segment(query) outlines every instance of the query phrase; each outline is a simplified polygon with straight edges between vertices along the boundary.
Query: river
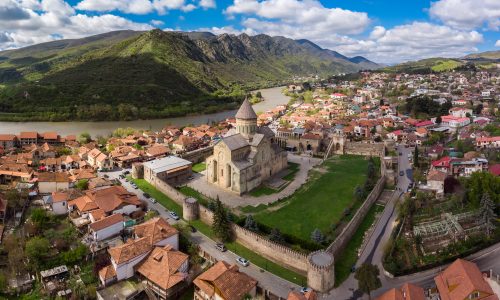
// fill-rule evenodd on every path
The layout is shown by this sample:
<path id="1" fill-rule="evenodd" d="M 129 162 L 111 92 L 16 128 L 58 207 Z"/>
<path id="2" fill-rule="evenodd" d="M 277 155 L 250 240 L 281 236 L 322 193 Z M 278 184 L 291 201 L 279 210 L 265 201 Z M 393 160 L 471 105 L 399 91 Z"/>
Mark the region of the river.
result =
<path id="1" fill-rule="evenodd" d="M 93 136 L 99 135 L 106 136 L 113 132 L 116 128 L 120 128 L 130 127 L 140 129 L 149 129 L 154 131 L 159 130 L 169 124 L 181 127 L 190 124 L 198 125 L 210 123 L 214 121 L 218 122 L 235 115 L 236 110 L 231 110 L 210 114 L 160 119 L 125 121 L 111 121 L 89 122 L 0 122 L 0 134 L 18 134 L 25 131 L 35 131 L 40 133 L 47 132 L 56 132 L 62 136 L 87 132 Z M 279 105 L 288 103 L 289 98 L 281 93 L 282 87 L 277 87 L 273 88 L 265 89 L 260 90 L 265 100 L 252 106 L 256 112 L 263 112 Z"/>

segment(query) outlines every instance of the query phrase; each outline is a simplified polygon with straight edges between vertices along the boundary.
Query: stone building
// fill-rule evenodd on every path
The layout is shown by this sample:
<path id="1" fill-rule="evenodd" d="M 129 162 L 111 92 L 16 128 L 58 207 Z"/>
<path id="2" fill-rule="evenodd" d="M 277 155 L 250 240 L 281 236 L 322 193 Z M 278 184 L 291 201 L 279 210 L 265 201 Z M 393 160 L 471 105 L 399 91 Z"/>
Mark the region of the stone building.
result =
<path id="1" fill-rule="evenodd" d="M 287 167 L 287 152 L 282 149 L 275 140 L 275 134 L 266 126 L 257 126 L 257 116 L 248 100 L 245 100 L 236 114 L 236 128 L 231 129 L 214 147 L 214 154 L 207 159 L 207 168 L 206 177 L 208 181 L 226 190 L 241 194 L 249 191 L 262 184 L 265 180 Z"/>

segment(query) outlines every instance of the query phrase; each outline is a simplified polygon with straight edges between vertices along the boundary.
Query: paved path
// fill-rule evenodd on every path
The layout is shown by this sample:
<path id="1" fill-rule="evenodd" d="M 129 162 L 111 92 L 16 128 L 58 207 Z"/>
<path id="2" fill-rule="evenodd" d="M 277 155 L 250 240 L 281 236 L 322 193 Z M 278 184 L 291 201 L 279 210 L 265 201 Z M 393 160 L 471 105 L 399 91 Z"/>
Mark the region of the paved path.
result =
<path id="1" fill-rule="evenodd" d="M 300 290 L 300 286 L 290 282 L 262 269 L 254 264 L 250 261 L 250 265 L 247 267 L 240 266 L 240 270 L 258 281 L 259 285 L 270 291 L 274 294 L 282 298 L 286 298 L 288 294 L 291 290 Z M 207 253 L 218 260 L 222 260 L 234 265 L 238 256 L 231 251 L 221 252 L 215 248 L 215 242 L 198 231 L 191 234 L 191 238 L 194 243 L 197 244 Z M 123 170 L 116 171 L 103 173 L 102 174 L 107 174 L 110 179 L 119 179 L 124 187 L 130 192 L 134 193 L 142 200 L 147 202 L 149 208 L 153 208 L 159 212 L 160 216 L 166 220 L 171 224 L 175 224 L 179 223 L 186 224 L 184 220 L 175 221 L 170 216 L 167 209 L 166 209 L 159 203 L 152 203 L 143 196 L 143 192 L 139 189 L 134 189 L 129 182 L 119 178 L 119 174 L 121 174 Z"/>
<path id="2" fill-rule="evenodd" d="M 193 179 L 187 185 L 194 189 L 211 198 L 214 199 L 218 196 L 221 201 L 227 206 L 232 207 L 257 206 L 261 204 L 269 204 L 292 195 L 295 191 L 307 181 L 309 171 L 315 166 L 321 163 L 321 159 L 307 156 L 303 156 L 288 154 L 288 161 L 291 162 L 300 164 L 299 170 L 296 174 L 294 180 L 278 193 L 256 197 L 246 194 L 240 196 L 222 189 L 208 182 L 203 174 L 195 174 Z"/>

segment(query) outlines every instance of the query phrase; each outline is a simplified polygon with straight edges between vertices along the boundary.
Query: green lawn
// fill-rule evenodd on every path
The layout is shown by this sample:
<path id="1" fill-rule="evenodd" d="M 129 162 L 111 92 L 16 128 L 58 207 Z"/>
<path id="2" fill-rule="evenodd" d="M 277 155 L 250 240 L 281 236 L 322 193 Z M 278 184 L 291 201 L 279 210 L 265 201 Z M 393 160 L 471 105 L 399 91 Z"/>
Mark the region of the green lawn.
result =
<path id="1" fill-rule="evenodd" d="M 130 179 L 144 192 L 148 193 L 150 195 L 166 208 L 171 211 L 175 212 L 180 216 L 182 216 L 182 207 L 175 202 L 164 194 L 158 190 L 144 179 L 131 179 L 131 177 L 127 177 Z"/>
<path id="2" fill-rule="evenodd" d="M 291 181 L 293 180 L 296 174 L 299 170 L 300 169 L 300 165 L 296 163 L 289 162 L 288 164 L 288 168 L 290 171 L 288 174 L 283 177 L 284 180 Z"/>
<path id="3" fill-rule="evenodd" d="M 345 249 L 336 259 L 335 268 L 335 285 L 338 286 L 347 279 L 351 271 L 352 266 L 356 263 L 357 259 L 357 252 L 363 241 L 364 234 L 368 230 L 375 220 L 376 213 L 383 211 L 384 207 L 380 205 L 374 204 L 370 209 L 366 216 L 353 236 L 350 240 Z"/>
<path id="4" fill-rule="evenodd" d="M 194 164 L 192 167 L 192 171 L 195 172 L 199 173 L 205 170 L 206 170 L 206 163 L 202 162 L 200 163 Z"/>
<path id="5" fill-rule="evenodd" d="M 275 193 L 279 191 L 263 185 L 262 185 L 258 187 L 249 192 L 249 196 L 250 195 L 254 197 L 258 197 L 266 195 L 270 195 Z"/>
<path id="6" fill-rule="evenodd" d="M 228 249 L 237 255 L 245 258 L 249 260 L 253 264 L 265 270 L 289 281 L 302 286 L 306 285 L 307 279 L 303 276 L 285 268 L 259 255 L 247 248 L 236 242 L 233 242 L 225 244 Z M 199 220 L 192 221 L 189 223 L 196 228 L 202 233 L 212 239 L 215 239 L 215 237 L 210 226 L 206 224 Z M 234 262 L 228 262 L 231 263 L 236 263 Z"/>
<path id="7" fill-rule="evenodd" d="M 287 204 L 275 211 L 264 211 L 258 212 L 253 216 L 256 220 L 272 228 L 279 228 L 281 232 L 296 236 L 305 240 L 310 240 L 310 234 L 315 228 L 319 228 L 321 231 L 326 232 L 332 224 L 337 223 L 342 217 L 344 210 L 354 202 L 353 197 L 353 191 L 357 185 L 363 185 L 366 177 L 368 162 L 365 158 L 360 156 L 345 155 L 339 157 L 337 156 L 330 159 L 321 166 L 324 171 L 312 170 L 308 182 L 301 187 L 293 196 L 286 200 Z"/>

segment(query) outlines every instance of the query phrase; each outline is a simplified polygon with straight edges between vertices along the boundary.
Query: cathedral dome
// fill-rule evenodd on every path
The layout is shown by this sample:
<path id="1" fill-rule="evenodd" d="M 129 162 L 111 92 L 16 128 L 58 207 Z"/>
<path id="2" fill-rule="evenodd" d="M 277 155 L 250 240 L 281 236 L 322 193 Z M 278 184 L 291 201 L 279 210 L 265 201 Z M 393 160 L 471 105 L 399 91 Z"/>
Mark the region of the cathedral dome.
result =
<path id="1" fill-rule="evenodd" d="M 236 119 L 241 119 L 248 120 L 257 119 L 257 116 L 250 103 L 246 97 L 241 106 L 237 112 L 235 116 Z"/>

